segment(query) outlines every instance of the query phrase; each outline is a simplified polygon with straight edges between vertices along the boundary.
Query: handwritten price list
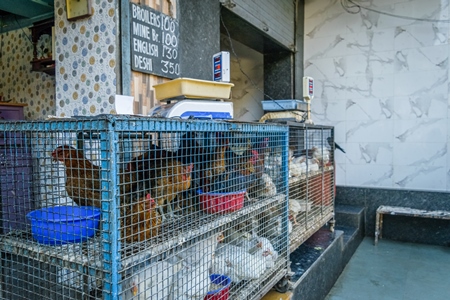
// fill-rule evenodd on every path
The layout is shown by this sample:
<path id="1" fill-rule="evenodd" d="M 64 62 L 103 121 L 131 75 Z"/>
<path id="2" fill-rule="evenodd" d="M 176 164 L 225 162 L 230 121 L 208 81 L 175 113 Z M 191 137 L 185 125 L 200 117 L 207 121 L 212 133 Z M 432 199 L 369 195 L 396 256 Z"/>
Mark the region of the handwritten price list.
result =
<path id="1" fill-rule="evenodd" d="M 149 7 L 130 3 L 131 21 L 131 50 L 132 70 L 144 73 L 152 74 L 173 79 L 179 77 L 180 73 L 179 53 L 178 49 L 179 33 L 179 25 L 177 21 L 169 16 L 155 10 Z"/>

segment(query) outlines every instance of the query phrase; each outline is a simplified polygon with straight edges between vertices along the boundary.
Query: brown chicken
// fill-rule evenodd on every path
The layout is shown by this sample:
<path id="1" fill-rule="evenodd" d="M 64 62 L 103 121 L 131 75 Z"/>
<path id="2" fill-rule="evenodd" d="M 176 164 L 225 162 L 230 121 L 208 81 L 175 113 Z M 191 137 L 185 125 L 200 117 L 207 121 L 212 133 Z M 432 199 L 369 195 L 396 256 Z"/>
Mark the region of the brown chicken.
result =
<path id="1" fill-rule="evenodd" d="M 146 152 L 134 158 L 129 162 L 127 167 L 129 170 L 136 171 L 139 179 L 148 180 L 149 170 L 154 169 L 154 164 L 164 158 L 171 158 L 176 159 L 184 164 L 194 163 L 198 161 L 198 156 L 203 154 L 203 150 L 195 141 L 195 132 L 188 132 L 180 138 L 180 146 L 178 150 L 174 152 L 166 150 L 155 144 L 150 144 Z"/>
<path id="2" fill-rule="evenodd" d="M 243 143 L 237 145 L 237 147 L 230 147 L 226 154 L 228 167 L 227 168 L 229 175 L 224 179 L 225 183 L 232 186 L 232 190 L 236 191 L 244 189 L 247 191 L 247 196 L 254 198 L 255 196 L 255 192 L 263 187 L 263 181 L 261 180 L 265 170 L 265 156 L 269 143 L 268 138 L 255 138 L 253 141 L 249 139 L 245 148 Z"/>
<path id="3" fill-rule="evenodd" d="M 228 147 L 228 143 L 223 141 L 223 142 L 219 144 L 216 148 L 215 154 L 214 152 L 212 156 L 212 158 L 208 163 L 210 164 L 209 165 L 206 171 L 206 176 L 211 177 L 209 178 L 214 178 L 218 176 L 226 171 L 226 159 L 225 154 Z"/>
<path id="4" fill-rule="evenodd" d="M 122 223 L 122 237 L 124 237 L 127 242 L 139 242 L 157 236 L 162 220 L 160 215 L 156 209 L 156 203 L 149 193 L 144 198 L 140 199 L 136 202 L 124 207 L 122 215 L 124 216 Z"/>
<path id="5" fill-rule="evenodd" d="M 202 159 L 200 175 L 201 183 L 200 185 L 203 192 L 209 192 L 211 189 L 211 185 L 218 181 L 222 179 L 221 175 L 225 173 L 227 168 L 226 159 L 226 151 L 228 148 L 228 140 L 222 138 L 217 140 L 217 145 L 213 153 L 204 154 L 200 156 L 201 161 Z"/>
<path id="6" fill-rule="evenodd" d="M 171 217 L 174 217 L 171 205 L 171 202 L 181 193 L 189 188 L 191 184 L 191 173 L 193 168 L 193 164 L 188 165 L 184 165 L 178 160 L 169 158 L 165 159 L 161 159 L 155 162 L 153 169 L 149 170 L 150 176 L 149 175 L 150 181 L 149 185 L 150 187 L 150 193 L 155 199 L 158 205 L 159 210 L 164 222 L 165 218 L 163 210 L 163 206 L 167 206 L 167 210 Z"/>
<path id="7" fill-rule="evenodd" d="M 254 173 L 256 179 L 250 187 L 249 186 L 248 192 L 249 196 L 253 198 L 262 193 L 266 188 L 267 183 L 263 178 L 265 171 L 265 159 L 266 153 L 270 152 L 269 143 L 269 138 L 264 138 L 254 145 L 251 151 L 250 149 L 251 154 L 251 158 L 250 160 L 253 167 Z"/>
<path id="8" fill-rule="evenodd" d="M 101 207 L 101 192 L 100 167 L 95 165 L 85 157 L 82 151 L 68 145 L 64 145 L 56 148 L 52 153 L 53 160 L 62 162 L 65 166 L 66 174 L 66 183 L 65 185 L 68 196 L 79 206 L 90 206 Z M 120 190 L 122 202 L 136 186 L 135 172 L 120 173 Z"/>

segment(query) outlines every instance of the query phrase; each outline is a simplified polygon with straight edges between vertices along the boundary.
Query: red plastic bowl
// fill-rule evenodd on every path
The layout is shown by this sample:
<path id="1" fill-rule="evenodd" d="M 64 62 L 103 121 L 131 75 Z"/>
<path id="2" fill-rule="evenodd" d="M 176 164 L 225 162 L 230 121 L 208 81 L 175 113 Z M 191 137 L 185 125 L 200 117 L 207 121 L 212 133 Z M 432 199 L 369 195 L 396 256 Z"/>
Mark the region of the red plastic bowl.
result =
<path id="1" fill-rule="evenodd" d="M 244 189 L 243 191 L 224 193 L 203 193 L 199 190 L 199 195 L 201 207 L 202 210 L 208 213 L 226 213 L 236 211 L 242 208 L 244 203 L 244 197 L 246 192 Z"/>
<path id="2" fill-rule="evenodd" d="M 222 288 L 208 292 L 207 294 L 204 298 L 204 300 L 227 300 L 229 297 L 229 287 L 231 284 L 231 279 L 228 277 L 224 275 L 216 274 L 211 274 L 210 277 L 212 283 L 222 286 Z"/>

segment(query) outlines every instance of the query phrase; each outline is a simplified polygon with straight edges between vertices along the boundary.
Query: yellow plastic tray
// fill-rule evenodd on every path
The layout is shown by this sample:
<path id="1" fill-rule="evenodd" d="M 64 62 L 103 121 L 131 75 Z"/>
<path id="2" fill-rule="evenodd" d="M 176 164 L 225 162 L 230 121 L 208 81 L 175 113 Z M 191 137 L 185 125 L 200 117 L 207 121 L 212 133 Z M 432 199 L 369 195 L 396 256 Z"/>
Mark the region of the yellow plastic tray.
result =
<path id="1" fill-rule="evenodd" d="M 155 96 L 157 100 L 161 100 L 180 97 L 202 99 L 230 99 L 231 89 L 235 84 L 229 83 L 219 82 L 195 79 L 187 78 L 178 78 L 167 82 L 159 84 L 153 86 L 155 91 Z"/>

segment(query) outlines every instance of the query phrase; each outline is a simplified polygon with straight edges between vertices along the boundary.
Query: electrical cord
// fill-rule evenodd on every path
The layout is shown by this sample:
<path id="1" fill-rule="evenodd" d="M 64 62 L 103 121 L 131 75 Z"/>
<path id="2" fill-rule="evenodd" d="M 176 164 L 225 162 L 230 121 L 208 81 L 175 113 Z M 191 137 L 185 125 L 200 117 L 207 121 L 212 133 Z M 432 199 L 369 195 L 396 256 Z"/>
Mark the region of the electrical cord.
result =
<path id="1" fill-rule="evenodd" d="M 413 17 L 398 15 L 378 10 L 369 7 L 363 6 L 359 4 L 352 0 L 341 0 L 341 5 L 344 9 L 347 12 L 353 14 L 357 14 L 361 12 L 361 9 L 363 9 L 384 15 L 393 17 L 398 18 L 416 21 L 430 22 L 441 23 L 450 23 L 450 20 L 440 19 L 415 18 Z"/>
<path id="2" fill-rule="evenodd" d="M 21 25 L 17 19 L 17 17 L 18 16 L 14 15 L 14 18 L 18 26 L 21 30 L 25 36 L 31 43 L 32 45 L 33 43 L 33 42 L 31 38 L 29 38 L 31 37 L 27 35 L 23 29 L 22 25 Z"/>

